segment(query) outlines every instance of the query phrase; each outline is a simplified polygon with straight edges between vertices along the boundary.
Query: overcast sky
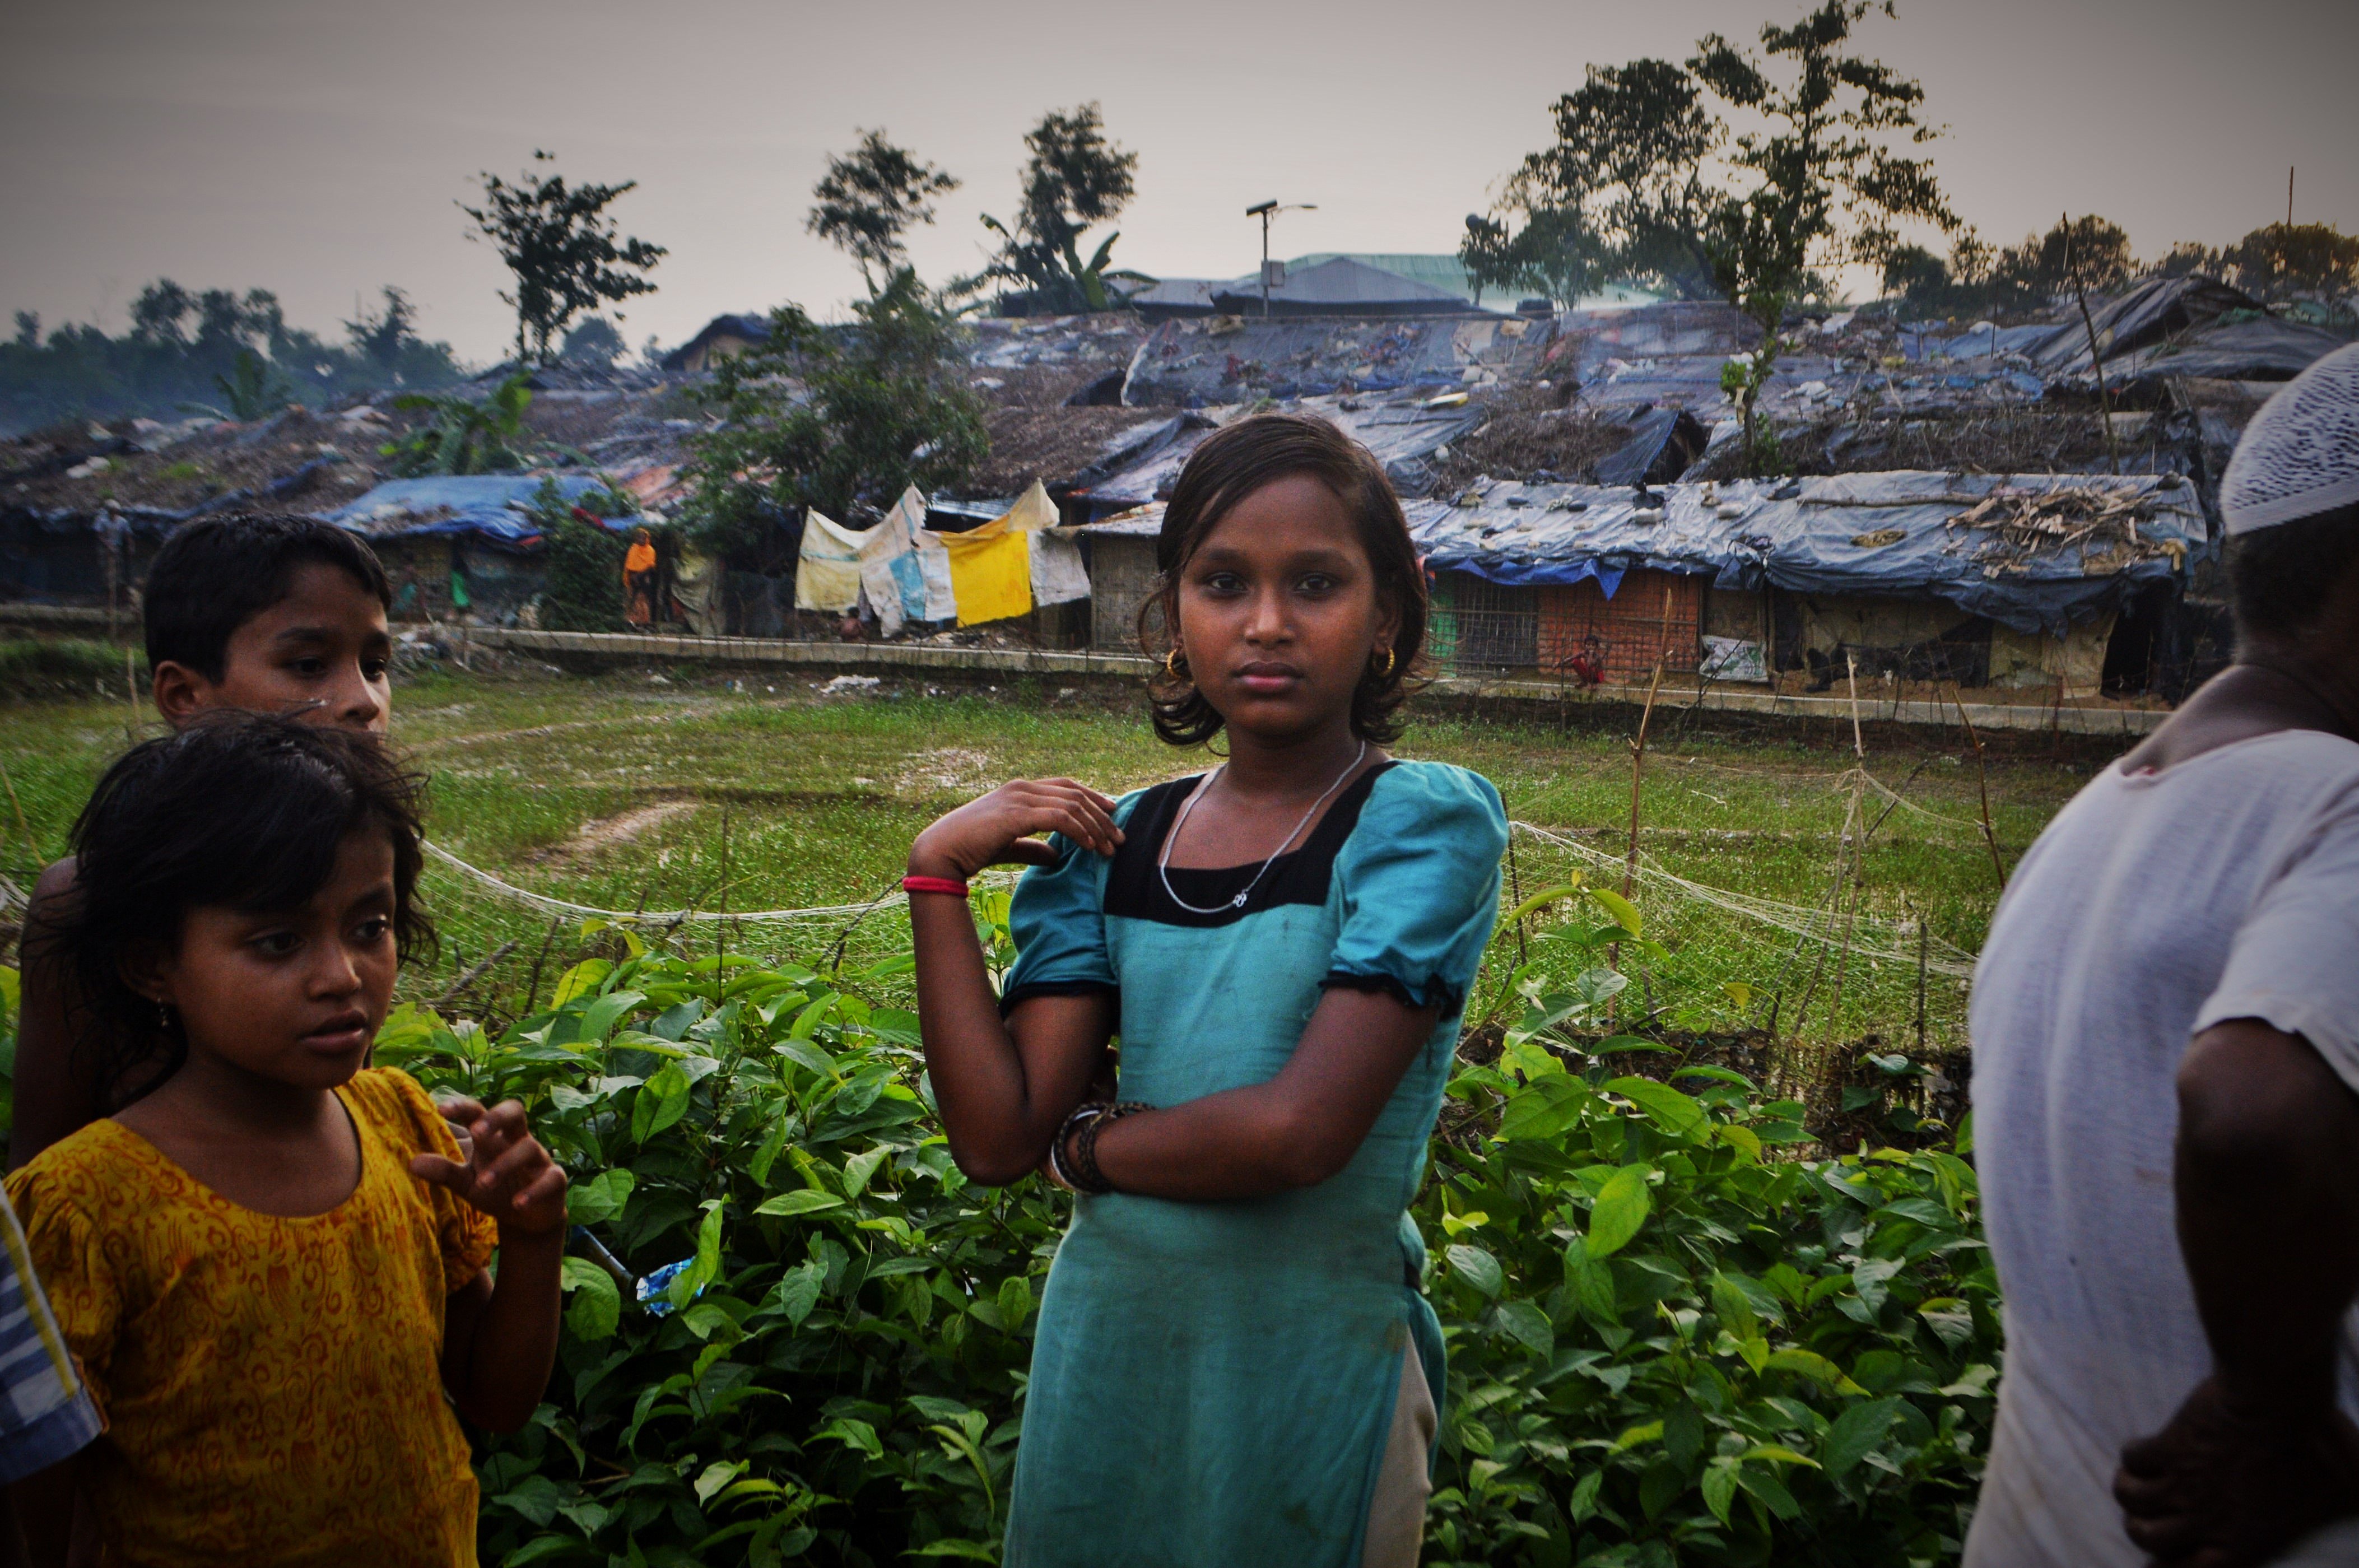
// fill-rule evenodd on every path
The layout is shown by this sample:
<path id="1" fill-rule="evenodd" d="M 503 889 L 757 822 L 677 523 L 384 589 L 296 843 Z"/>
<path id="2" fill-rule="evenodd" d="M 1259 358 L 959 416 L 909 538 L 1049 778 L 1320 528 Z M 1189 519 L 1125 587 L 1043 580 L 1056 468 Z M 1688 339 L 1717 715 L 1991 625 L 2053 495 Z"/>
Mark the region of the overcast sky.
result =
<path id="1" fill-rule="evenodd" d="M 858 285 L 850 265 L 803 231 L 812 182 L 860 127 L 877 126 L 965 180 L 912 248 L 928 277 L 975 269 L 984 253 L 980 212 L 1011 213 L 1023 133 L 1045 108 L 1100 100 L 1112 135 L 1139 155 L 1138 199 L 1124 219 L 1116 260 L 1163 276 L 1234 276 L 1257 260 L 1258 229 L 1241 209 L 1267 197 L 1320 206 L 1281 217 L 1273 251 L 1448 250 L 1500 177 L 1549 136 L 1547 106 L 1593 63 L 1686 54 L 1705 30 L 1752 38 L 1763 19 L 1800 14 L 1799 0 L 1408 5 L 1394 0 L 1168 4 L 743 4 L 719 0 L 82 0 L 72 5 L 0 0 L 0 307 L 119 328 L 145 280 L 276 290 L 294 321 L 333 336 L 361 294 L 398 283 L 422 306 L 422 330 L 479 362 L 495 358 L 511 332 L 498 265 L 453 205 L 479 169 L 513 173 L 543 147 L 570 178 L 641 182 L 615 209 L 628 232 L 669 247 L 656 295 L 633 302 L 625 336 L 679 343 L 714 313 L 795 300 L 832 314 Z M 2221 244 L 2284 214 L 2288 165 L 2296 165 L 2295 217 L 2359 232 L 2359 5 L 2352 0 L 1903 0 L 1899 18 L 1866 27 L 1864 48 L 1925 84 L 1939 169 L 1961 213 L 1995 242 L 2092 209 L 2124 223 L 2142 256 L 2185 238 Z"/>

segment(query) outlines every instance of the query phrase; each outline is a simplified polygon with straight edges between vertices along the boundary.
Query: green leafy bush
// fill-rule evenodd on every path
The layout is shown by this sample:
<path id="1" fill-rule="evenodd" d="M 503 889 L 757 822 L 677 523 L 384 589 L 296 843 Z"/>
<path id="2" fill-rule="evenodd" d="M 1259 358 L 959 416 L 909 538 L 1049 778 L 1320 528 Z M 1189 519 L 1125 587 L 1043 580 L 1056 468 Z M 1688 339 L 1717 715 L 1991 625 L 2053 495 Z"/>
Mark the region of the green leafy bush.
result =
<path id="1" fill-rule="evenodd" d="M 526 1098 L 541 1135 L 574 1174 L 574 1215 L 637 1277 L 682 1265 L 644 1306 L 591 1257 L 571 1258 L 560 1368 L 533 1425 L 482 1455 L 485 1563 L 884 1564 L 911 1555 L 992 1560 L 1004 1522 L 1036 1302 L 1066 1215 L 1062 1196 L 1033 1179 L 997 1192 L 970 1186 L 951 1164 L 927 1094 L 902 953 L 856 974 L 648 952 L 617 931 L 619 960 L 589 959 L 566 974 L 552 1003 L 492 1038 L 405 1007 L 380 1035 L 379 1056 L 439 1088 Z M 1976 1236 L 1974 1172 L 1952 1151 L 1872 1151 L 1828 1160 L 1779 1158 L 1808 1139 L 1799 1104 L 1764 1101 L 1734 1072 L 1648 1054 L 1661 1048 L 1624 1036 L 1595 1050 L 1669 1066 L 1663 1080 L 1574 1060 L 1551 1040 L 1609 1007 L 1620 977 L 1594 961 L 1608 943 L 1644 944 L 1627 904 L 1593 895 L 1610 923 L 1543 938 L 1588 965 L 1558 995 L 1509 974 L 1507 995 L 1530 994 L 1496 1063 L 1467 1067 L 1452 1083 L 1417 1218 L 1433 1255 L 1428 1279 L 1451 1346 L 1429 1563 L 1621 1565 L 1935 1563 L 1955 1560 L 1988 1436 L 1998 1350 L 1995 1284 Z M 1005 896 L 992 896 L 990 937 L 1006 958 Z"/>

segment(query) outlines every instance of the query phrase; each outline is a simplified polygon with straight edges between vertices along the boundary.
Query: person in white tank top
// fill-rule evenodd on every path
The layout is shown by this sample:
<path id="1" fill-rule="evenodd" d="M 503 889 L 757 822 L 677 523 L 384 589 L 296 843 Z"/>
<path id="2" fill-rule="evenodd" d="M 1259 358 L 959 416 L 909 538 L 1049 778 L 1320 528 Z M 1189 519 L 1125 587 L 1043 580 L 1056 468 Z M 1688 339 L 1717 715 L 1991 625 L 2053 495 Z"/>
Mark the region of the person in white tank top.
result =
<path id="1" fill-rule="evenodd" d="M 2005 1303 L 2006 1364 L 1990 1464 L 1965 1548 L 1966 1568 L 2233 1568 L 2359 1563 L 2359 1340 L 2350 1332 L 2359 1287 L 2359 344 L 2325 358 L 2276 397 L 2249 428 L 2223 485 L 2237 660 L 2067 807 L 2025 856 L 2002 900 L 1975 978 L 1972 1016 L 1977 1160 Z"/>

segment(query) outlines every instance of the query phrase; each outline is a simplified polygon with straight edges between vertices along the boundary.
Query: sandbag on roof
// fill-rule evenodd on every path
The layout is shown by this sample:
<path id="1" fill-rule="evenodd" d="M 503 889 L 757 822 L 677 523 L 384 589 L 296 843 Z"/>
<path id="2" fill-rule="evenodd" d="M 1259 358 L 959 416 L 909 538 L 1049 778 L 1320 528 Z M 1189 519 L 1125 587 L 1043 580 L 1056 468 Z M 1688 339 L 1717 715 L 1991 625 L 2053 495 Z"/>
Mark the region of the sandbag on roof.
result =
<path id="1" fill-rule="evenodd" d="M 1568 584 L 1593 577 L 1609 586 L 1630 568 L 1712 574 L 1717 587 L 1746 590 L 1768 583 L 1800 593 L 1897 595 L 1929 593 L 2024 632 L 2063 633 L 2070 625 L 2122 604 L 2139 585 L 2175 577 L 2208 538 L 2194 488 L 2179 476 L 1969 475 L 1906 471 L 1784 481 L 1663 485 L 1644 497 L 1636 490 L 1495 482 L 1475 505 L 1419 510 L 1410 525 L 1430 569 L 1462 571 L 1509 585 Z M 1974 522 L 1961 521 L 1996 496 Z"/>

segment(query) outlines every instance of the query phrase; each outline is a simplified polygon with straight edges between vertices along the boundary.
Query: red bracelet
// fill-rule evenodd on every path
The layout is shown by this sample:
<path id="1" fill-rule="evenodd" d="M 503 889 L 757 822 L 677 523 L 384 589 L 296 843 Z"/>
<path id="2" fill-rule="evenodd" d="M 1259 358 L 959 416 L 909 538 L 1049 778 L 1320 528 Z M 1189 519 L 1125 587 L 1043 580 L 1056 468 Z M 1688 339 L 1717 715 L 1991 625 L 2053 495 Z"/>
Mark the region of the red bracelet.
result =
<path id="1" fill-rule="evenodd" d="M 968 884 L 964 881 L 942 877 L 913 875 L 905 877 L 901 885 L 905 893 L 930 893 L 949 895 L 963 898 L 969 894 Z"/>

